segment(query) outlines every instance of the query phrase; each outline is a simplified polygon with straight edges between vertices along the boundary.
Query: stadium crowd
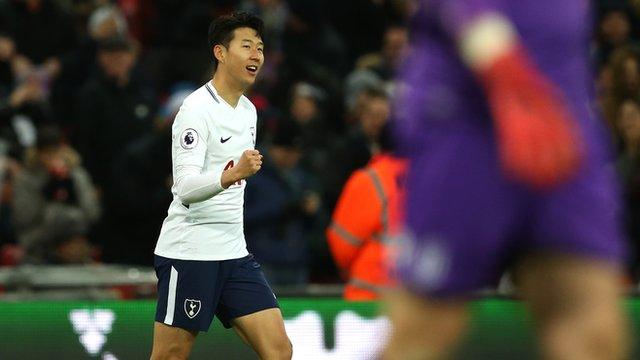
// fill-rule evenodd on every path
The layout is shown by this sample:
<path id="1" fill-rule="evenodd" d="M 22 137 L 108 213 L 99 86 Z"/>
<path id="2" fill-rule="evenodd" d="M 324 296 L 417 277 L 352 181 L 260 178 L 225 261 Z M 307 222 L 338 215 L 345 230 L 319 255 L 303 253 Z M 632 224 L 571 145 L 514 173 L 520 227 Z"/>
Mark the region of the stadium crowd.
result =
<path id="1" fill-rule="evenodd" d="M 151 265 L 157 236 L 171 198 L 171 123 L 184 97 L 212 77 L 206 38 L 207 28 L 212 18 L 237 9 L 259 14 L 265 21 L 265 65 L 255 87 L 248 96 L 258 109 L 258 148 L 265 157 L 265 167 L 247 183 L 245 206 L 245 232 L 249 250 L 255 254 L 274 286 L 339 281 L 324 234 L 342 187 L 354 170 L 364 167 L 380 149 L 380 132 L 392 114 L 393 74 L 409 44 L 406 20 L 412 1 L 388 0 L 220 0 L 216 1 L 138 0 L 0 0 L 0 264 L 101 262 Z M 616 165 L 625 194 L 628 232 L 633 258 L 629 274 L 640 274 L 640 27 L 640 1 L 601 0 L 597 5 L 593 43 L 594 76 L 600 106 L 616 144 Z"/>

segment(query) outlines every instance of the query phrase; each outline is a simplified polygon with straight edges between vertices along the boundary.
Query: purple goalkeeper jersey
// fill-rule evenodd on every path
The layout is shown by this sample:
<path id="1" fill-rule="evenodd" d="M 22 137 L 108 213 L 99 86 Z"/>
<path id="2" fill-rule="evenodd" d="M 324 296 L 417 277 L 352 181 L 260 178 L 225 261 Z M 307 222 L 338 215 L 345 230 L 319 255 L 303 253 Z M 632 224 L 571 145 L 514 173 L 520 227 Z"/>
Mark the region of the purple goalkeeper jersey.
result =
<path id="1" fill-rule="evenodd" d="M 593 112 L 592 75 L 590 70 L 588 48 L 591 32 L 588 0 L 427 0 L 412 21 L 411 52 L 401 68 L 398 100 L 395 114 L 398 145 L 411 164 L 407 181 L 406 227 L 407 231 L 397 264 L 398 274 L 408 288 L 431 295 L 460 295 L 493 284 L 511 260 L 526 251 L 550 251 L 602 258 L 616 262 L 624 258 L 619 223 L 619 201 L 615 175 L 608 166 L 608 139 L 603 122 Z M 477 15 L 492 11 L 499 12 L 512 21 L 523 45 L 541 71 L 561 92 L 568 107 L 578 124 L 586 149 L 585 159 L 579 171 L 571 181 L 545 193 L 539 193 L 504 176 L 498 158 L 489 109 L 482 89 L 459 57 L 455 38 Z"/>

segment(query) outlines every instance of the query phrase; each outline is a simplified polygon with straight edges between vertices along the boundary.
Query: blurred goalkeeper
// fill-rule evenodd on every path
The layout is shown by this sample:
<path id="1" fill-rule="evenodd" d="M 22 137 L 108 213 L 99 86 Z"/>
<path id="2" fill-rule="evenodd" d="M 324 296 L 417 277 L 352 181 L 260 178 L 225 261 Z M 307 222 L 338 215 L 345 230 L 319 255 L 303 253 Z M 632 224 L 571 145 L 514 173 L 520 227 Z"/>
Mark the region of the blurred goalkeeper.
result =
<path id="1" fill-rule="evenodd" d="M 401 236 L 397 270 L 405 288 L 389 299 L 389 313 L 395 329 L 385 352 L 385 359 L 446 359 L 467 323 L 467 301 L 476 290 L 494 285 L 507 266 L 514 264 L 521 290 L 534 316 L 544 359 L 624 359 L 628 348 L 626 321 L 620 306 L 621 269 L 624 253 L 619 225 L 618 189 L 609 161 L 609 146 L 602 121 L 589 110 L 593 101 L 588 49 L 591 32 L 587 0 L 432 0 L 421 2 L 413 19 L 412 52 L 402 68 L 403 90 L 397 109 L 399 144 L 411 161 L 407 184 L 406 236 Z"/>

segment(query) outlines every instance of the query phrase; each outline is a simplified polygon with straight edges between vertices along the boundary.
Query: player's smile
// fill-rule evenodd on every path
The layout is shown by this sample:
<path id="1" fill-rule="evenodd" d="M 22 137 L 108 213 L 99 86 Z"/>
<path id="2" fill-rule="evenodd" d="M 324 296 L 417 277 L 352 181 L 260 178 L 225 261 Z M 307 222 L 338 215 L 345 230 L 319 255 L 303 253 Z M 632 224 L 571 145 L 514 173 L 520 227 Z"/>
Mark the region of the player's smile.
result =
<path id="1" fill-rule="evenodd" d="M 245 68 L 250 75 L 254 77 L 257 76 L 257 75 L 259 68 L 257 65 L 249 65 L 245 67 Z"/>

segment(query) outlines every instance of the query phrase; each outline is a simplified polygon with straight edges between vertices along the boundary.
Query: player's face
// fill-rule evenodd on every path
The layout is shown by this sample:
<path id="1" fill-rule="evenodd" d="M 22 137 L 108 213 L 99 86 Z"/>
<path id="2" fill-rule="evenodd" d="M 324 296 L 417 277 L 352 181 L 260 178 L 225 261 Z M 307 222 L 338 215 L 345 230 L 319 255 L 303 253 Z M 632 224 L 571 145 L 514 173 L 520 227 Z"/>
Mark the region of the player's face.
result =
<path id="1" fill-rule="evenodd" d="M 264 55 L 263 53 L 264 45 L 260 37 L 258 37 L 255 30 L 250 28 L 239 28 L 234 31 L 234 36 L 229 45 L 225 62 L 225 67 L 231 77 L 237 80 L 243 87 L 247 87 L 253 84 L 264 62 Z"/>

